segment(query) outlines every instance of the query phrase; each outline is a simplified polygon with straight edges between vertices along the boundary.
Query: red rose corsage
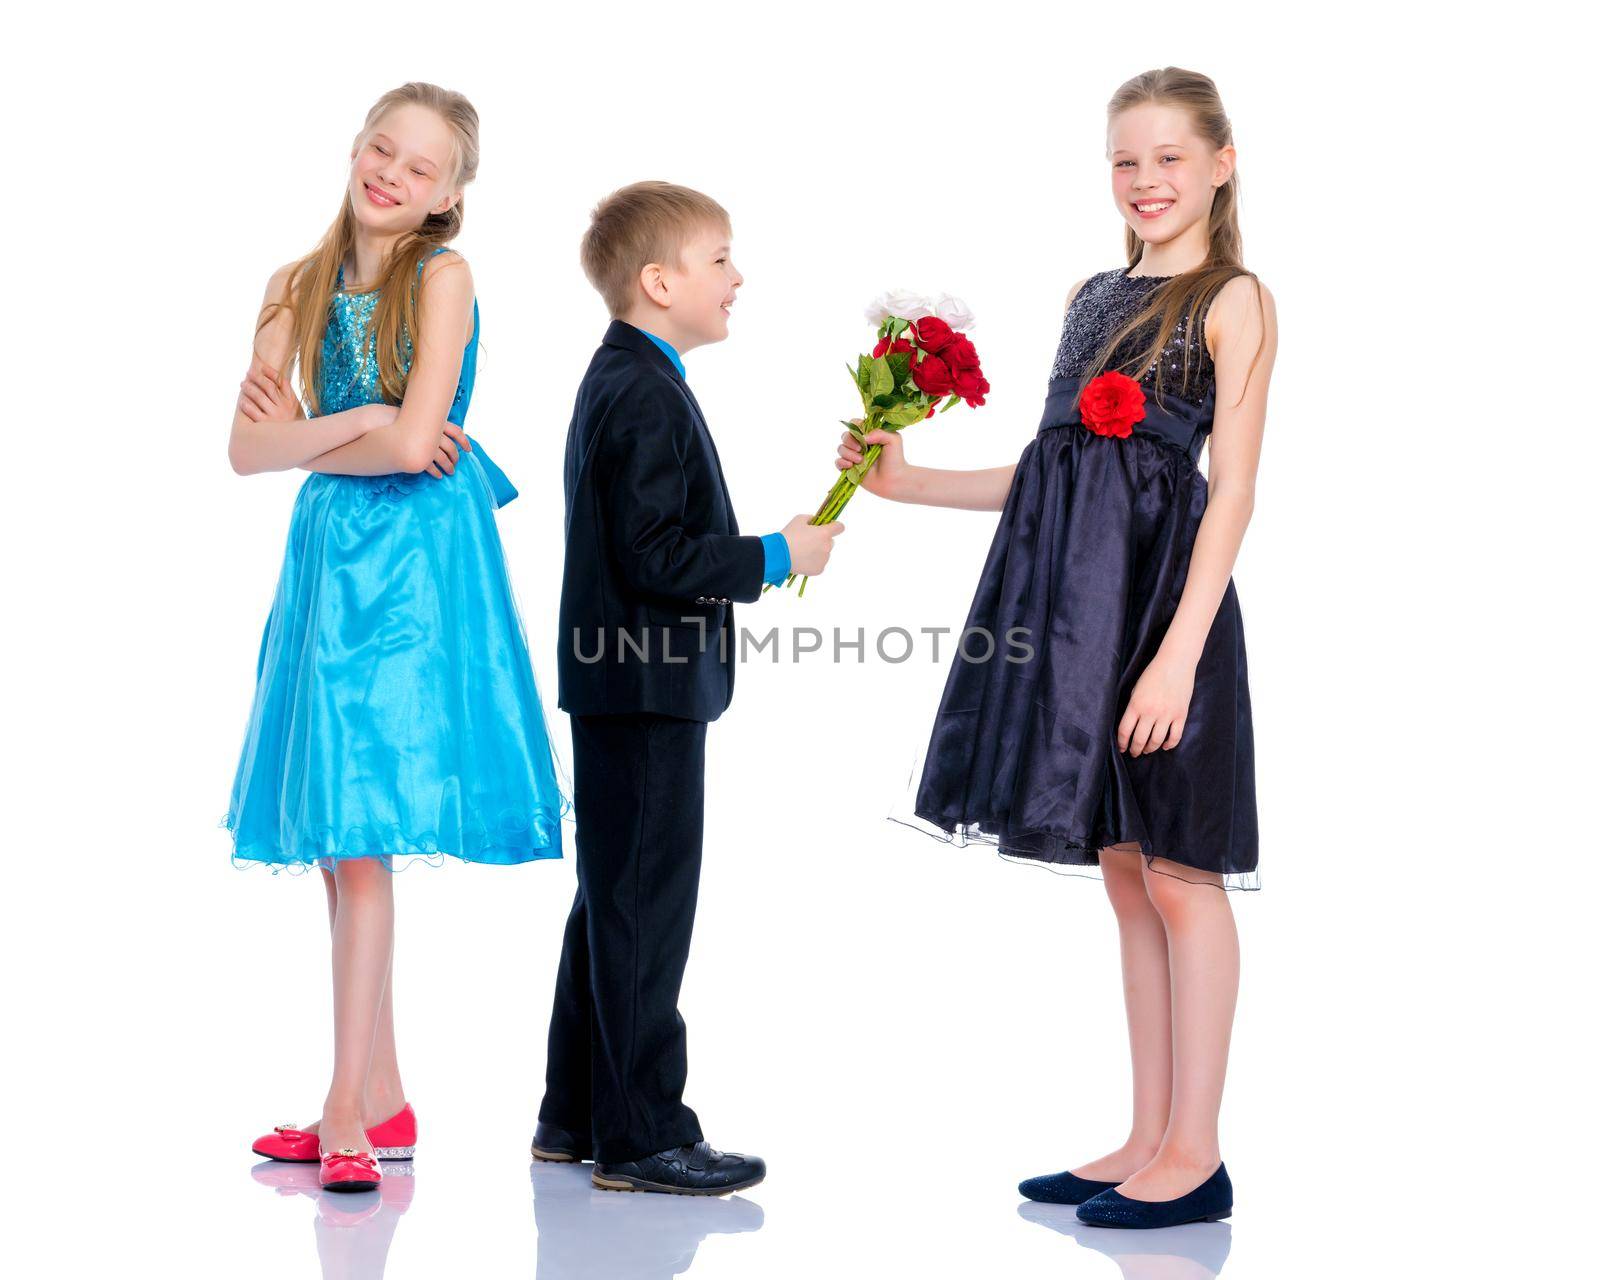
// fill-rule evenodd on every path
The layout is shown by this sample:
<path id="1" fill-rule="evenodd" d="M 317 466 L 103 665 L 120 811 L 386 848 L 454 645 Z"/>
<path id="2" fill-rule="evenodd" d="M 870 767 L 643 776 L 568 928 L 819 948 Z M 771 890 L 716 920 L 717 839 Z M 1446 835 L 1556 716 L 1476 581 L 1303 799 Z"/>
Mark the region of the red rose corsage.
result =
<path id="1" fill-rule="evenodd" d="M 1093 378 L 1083 389 L 1079 403 L 1080 416 L 1084 426 L 1097 434 L 1122 438 L 1130 437 L 1134 425 L 1145 418 L 1145 393 L 1138 381 L 1120 372 L 1109 370 Z"/>

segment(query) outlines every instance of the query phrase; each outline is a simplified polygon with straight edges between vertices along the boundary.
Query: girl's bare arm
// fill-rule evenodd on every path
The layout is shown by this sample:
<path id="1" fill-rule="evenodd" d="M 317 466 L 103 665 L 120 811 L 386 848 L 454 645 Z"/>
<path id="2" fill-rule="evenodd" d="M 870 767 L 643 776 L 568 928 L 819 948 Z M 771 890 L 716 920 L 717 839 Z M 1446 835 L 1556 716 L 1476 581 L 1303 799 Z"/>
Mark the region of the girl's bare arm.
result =
<path id="1" fill-rule="evenodd" d="M 470 339 L 475 288 L 469 266 L 459 255 L 450 252 L 429 259 L 423 269 L 418 306 L 419 332 L 403 401 L 391 422 L 302 464 L 307 470 L 345 475 L 379 475 L 392 473 L 452 470 L 458 448 L 470 448 L 464 430 L 446 419 L 458 384 L 463 352 Z"/>
<path id="2" fill-rule="evenodd" d="M 282 306 L 256 335 L 246 381 L 279 389 L 279 405 L 288 406 L 275 414 L 260 407 L 259 393 L 243 392 L 234 414 L 228 450 L 230 464 L 238 474 L 289 470 L 357 438 L 383 420 L 382 406 L 369 406 L 305 420 L 289 391 L 286 373 L 292 361 L 292 315 Z M 286 302 L 289 267 L 283 267 L 269 279 L 262 306 Z"/>
<path id="3" fill-rule="evenodd" d="M 1256 476 L 1263 437 L 1269 384 L 1278 343 L 1275 302 L 1270 292 L 1251 277 L 1236 277 L 1218 292 L 1205 321 L 1216 372 L 1216 408 L 1210 446 L 1207 507 L 1198 531 L 1183 593 L 1155 661 L 1167 658 L 1194 669 L 1227 586 L 1253 509 Z"/>

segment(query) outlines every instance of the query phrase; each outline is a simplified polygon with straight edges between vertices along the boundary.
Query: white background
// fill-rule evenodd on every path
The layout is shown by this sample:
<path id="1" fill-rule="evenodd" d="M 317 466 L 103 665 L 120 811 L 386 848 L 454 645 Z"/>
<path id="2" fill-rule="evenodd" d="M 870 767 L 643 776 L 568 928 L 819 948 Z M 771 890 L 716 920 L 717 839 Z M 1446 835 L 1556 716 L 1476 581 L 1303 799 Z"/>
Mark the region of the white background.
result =
<path id="1" fill-rule="evenodd" d="M 744 285 L 728 343 L 688 357 L 745 529 L 762 532 L 817 504 L 853 394 L 841 364 L 871 340 L 860 308 L 886 286 L 954 291 L 974 306 L 992 400 L 913 430 L 909 456 L 940 467 L 1011 461 L 1034 432 L 1069 284 L 1124 261 L 1103 151 L 1104 101 L 1128 75 L 1171 62 L 1213 75 L 1237 129 L 1246 260 L 1277 294 L 1282 334 L 1254 519 L 1237 566 L 1256 715 L 1263 893 L 1235 896 L 1245 963 L 1222 1145 L 1238 1191 L 1227 1276 L 1578 1273 L 1594 1263 L 1577 1215 L 1593 1208 L 1594 735 L 1592 347 L 1594 314 L 1592 76 L 1552 7 L 1372 6 L 710 5 L 679 1 L 516 16 L 473 5 L 72 8 L 7 36 L 6 565 L 5 1184 L 12 1274 L 317 1275 L 389 1275 L 529 1276 L 538 1250 L 526 1164 L 572 860 L 513 869 L 414 866 L 399 881 L 398 1007 L 404 1072 L 424 1133 L 407 1213 L 360 1225 L 252 1182 L 248 1141 L 278 1120 L 313 1118 L 326 1082 L 329 1011 L 324 905 L 317 880 L 232 869 L 217 821 L 225 808 L 297 474 L 236 478 L 225 461 L 227 426 L 266 276 L 311 246 L 336 213 L 350 141 L 375 96 L 411 77 L 465 90 L 482 113 L 483 159 L 459 241 L 478 282 L 484 343 L 470 426 L 523 490 L 500 524 L 563 762 L 571 761 L 554 683 L 563 443 L 574 389 L 606 321 L 575 260 L 590 206 L 620 183 L 656 176 L 706 189 L 731 209 Z M 694 1104 L 714 1145 L 764 1154 L 772 1174 L 739 1204 L 589 1196 L 572 1179 L 542 1183 L 540 1280 L 681 1272 L 702 1233 L 765 1225 L 702 1244 L 693 1276 L 1209 1276 L 1224 1229 L 1155 1241 L 1075 1232 L 1070 1210 L 1025 1221 L 1015 1182 L 1102 1154 L 1125 1135 L 1128 1076 L 1113 921 L 1098 884 L 950 847 L 885 821 L 931 725 L 946 663 L 887 664 L 869 657 L 745 666 L 731 712 L 710 729 L 706 868 L 685 995 Z M 860 496 L 826 577 L 738 613 L 749 627 L 960 627 L 996 517 L 893 506 Z"/>

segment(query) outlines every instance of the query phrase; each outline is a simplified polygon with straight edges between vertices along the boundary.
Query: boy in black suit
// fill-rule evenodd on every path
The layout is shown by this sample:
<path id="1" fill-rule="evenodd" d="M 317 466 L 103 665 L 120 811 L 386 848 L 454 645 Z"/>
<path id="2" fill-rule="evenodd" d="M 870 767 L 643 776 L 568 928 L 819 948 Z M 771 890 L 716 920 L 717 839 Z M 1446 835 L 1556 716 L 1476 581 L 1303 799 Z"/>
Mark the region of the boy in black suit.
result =
<path id="1" fill-rule="evenodd" d="M 714 444 L 684 374 L 681 353 L 727 337 L 728 313 L 742 280 L 731 261 L 729 215 L 708 196 L 666 183 L 644 181 L 614 192 L 596 207 L 582 246 L 583 267 L 614 316 L 579 388 L 565 457 L 566 555 L 560 611 L 559 704 L 572 718 L 578 889 L 566 929 L 550 1028 L 546 1091 L 532 1148 L 538 1159 L 595 1159 L 593 1184 L 606 1189 L 722 1195 L 758 1183 L 766 1171 L 761 1159 L 711 1149 L 682 1097 L 687 1068 L 684 1024 L 676 1006 L 690 943 L 701 856 L 706 725 L 730 704 L 737 653 L 732 603 L 758 600 L 763 583 L 822 572 L 841 525 L 812 526 L 804 514 L 766 537 L 740 536 Z"/>

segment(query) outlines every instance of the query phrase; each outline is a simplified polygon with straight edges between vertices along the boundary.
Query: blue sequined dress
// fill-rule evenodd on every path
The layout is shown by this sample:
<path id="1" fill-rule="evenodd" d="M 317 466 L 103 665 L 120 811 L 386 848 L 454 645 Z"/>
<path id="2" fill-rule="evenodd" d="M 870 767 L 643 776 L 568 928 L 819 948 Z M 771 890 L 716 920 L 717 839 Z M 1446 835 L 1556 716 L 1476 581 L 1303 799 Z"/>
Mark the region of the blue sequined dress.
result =
<path id="1" fill-rule="evenodd" d="M 308 475 L 294 504 L 281 574 L 259 652 L 257 684 L 227 816 L 236 861 L 302 868 L 351 857 L 417 855 L 505 865 L 561 856 L 560 818 L 570 805 L 558 783 L 548 730 L 498 533 L 494 511 L 516 492 L 477 449 L 462 451 L 454 474 L 439 478 L 425 473 L 380 476 Z M 328 414 L 383 400 L 375 357 L 367 342 L 378 293 L 345 293 L 341 271 L 322 348 L 318 392 L 320 413 Z M 463 425 L 475 378 L 479 323 L 475 302 L 473 335 L 465 350 L 450 420 Z"/>

